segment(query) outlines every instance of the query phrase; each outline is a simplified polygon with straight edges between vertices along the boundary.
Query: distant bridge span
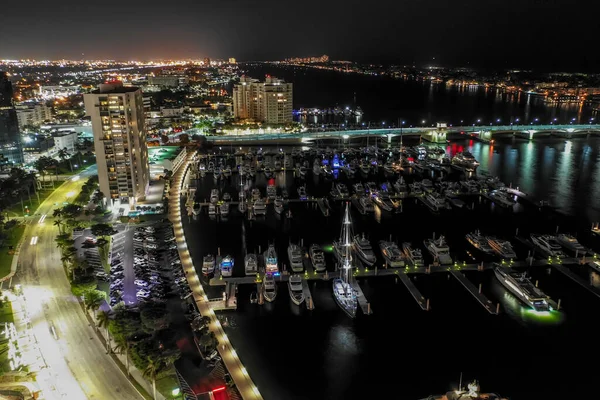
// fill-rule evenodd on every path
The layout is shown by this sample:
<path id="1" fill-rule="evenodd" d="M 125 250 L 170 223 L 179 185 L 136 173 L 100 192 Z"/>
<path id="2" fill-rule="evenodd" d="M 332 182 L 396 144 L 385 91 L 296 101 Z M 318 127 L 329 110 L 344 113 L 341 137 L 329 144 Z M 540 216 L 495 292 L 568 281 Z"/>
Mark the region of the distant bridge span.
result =
<path id="1" fill-rule="evenodd" d="M 397 136 L 421 136 L 424 140 L 441 143 L 446 142 L 448 134 L 463 134 L 477 137 L 483 140 L 488 140 L 497 135 L 510 135 L 523 137 L 532 140 L 536 136 L 558 136 L 566 138 L 600 134 L 600 124 L 584 124 L 554 125 L 525 125 L 467 126 L 451 126 L 438 128 L 433 127 L 393 128 L 346 130 L 325 131 L 319 130 L 310 130 L 299 133 L 274 133 L 262 132 L 256 133 L 252 132 L 230 135 L 206 136 L 207 140 L 219 144 L 224 144 L 262 142 L 291 142 L 300 142 L 309 143 L 315 140 L 328 139 L 338 139 L 343 140 L 353 138 L 380 136 L 389 140 Z M 200 130 L 192 129 L 185 132 L 190 135 L 203 134 Z"/>

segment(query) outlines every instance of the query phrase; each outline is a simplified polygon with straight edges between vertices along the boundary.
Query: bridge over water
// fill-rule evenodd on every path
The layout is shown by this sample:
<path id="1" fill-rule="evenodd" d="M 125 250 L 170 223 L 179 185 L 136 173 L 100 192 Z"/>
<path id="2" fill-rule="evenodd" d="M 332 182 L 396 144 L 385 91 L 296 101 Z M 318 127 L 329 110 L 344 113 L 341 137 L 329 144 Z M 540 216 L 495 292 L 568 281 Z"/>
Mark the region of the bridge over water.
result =
<path id="1" fill-rule="evenodd" d="M 532 140 L 536 137 L 558 136 L 568 138 L 600 134 L 600 124 L 580 124 L 558 125 L 529 125 L 463 126 L 429 127 L 395 128 L 344 130 L 310 130 L 299 133 L 286 133 L 250 132 L 231 135 L 206 136 L 207 140 L 217 144 L 250 143 L 256 142 L 303 143 L 309 143 L 316 140 L 333 139 L 345 140 L 353 138 L 370 137 L 381 137 L 389 141 L 398 136 L 420 136 L 427 141 L 437 143 L 445 143 L 449 137 L 461 135 L 465 135 L 486 141 L 490 141 L 494 136 L 517 136 Z M 185 132 L 190 136 L 196 134 L 203 135 L 202 131 L 195 129 L 191 129 Z"/>

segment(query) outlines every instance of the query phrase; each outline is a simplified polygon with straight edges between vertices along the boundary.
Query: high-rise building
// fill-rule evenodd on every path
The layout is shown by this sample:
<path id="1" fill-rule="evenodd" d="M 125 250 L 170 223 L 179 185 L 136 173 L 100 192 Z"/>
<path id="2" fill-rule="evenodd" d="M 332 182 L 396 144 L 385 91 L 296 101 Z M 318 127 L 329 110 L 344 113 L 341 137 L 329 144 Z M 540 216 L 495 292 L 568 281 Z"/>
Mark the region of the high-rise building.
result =
<path id="1" fill-rule="evenodd" d="M 2 167 L 16 164 L 20 164 L 24 163 L 22 145 L 22 141 L 18 126 L 18 120 L 13 101 L 13 94 L 12 85 L 5 72 L 0 72 L 0 165 Z"/>
<path id="2" fill-rule="evenodd" d="M 16 105 L 16 109 L 19 127 L 22 131 L 26 126 L 39 126 L 52 119 L 52 113 L 51 108 L 42 103 L 24 102 Z"/>
<path id="3" fill-rule="evenodd" d="M 236 64 L 236 59 L 232 57 L 228 59 L 228 62 L 231 64 Z"/>
<path id="4" fill-rule="evenodd" d="M 293 84 L 284 81 L 273 77 L 267 76 L 264 82 L 242 76 L 239 83 L 234 86 L 233 93 L 233 97 L 234 117 L 241 119 L 249 119 L 270 124 L 284 124 L 292 121 L 293 99 Z"/>
<path id="5" fill-rule="evenodd" d="M 128 204 L 132 208 L 137 201 L 144 198 L 149 184 L 149 168 L 142 91 L 136 87 L 126 87 L 120 82 L 112 82 L 99 85 L 99 89 L 84 95 L 86 114 L 91 117 L 94 138 L 100 190 L 114 204 Z"/>

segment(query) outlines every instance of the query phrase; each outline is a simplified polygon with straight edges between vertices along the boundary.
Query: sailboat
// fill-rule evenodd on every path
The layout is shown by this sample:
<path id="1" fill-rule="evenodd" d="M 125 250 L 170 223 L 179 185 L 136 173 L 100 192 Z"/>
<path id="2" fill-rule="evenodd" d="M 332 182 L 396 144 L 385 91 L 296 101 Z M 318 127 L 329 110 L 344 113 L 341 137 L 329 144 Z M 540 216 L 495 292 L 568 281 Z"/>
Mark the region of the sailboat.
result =
<path id="1" fill-rule="evenodd" d="M 345 313 L 353 319 L 356 315 L 358 301 L 355 292 L 350 283 L 352 276 L 352 258 L 351 254 L 352 242 L 352 222 L 350 217 L 349 202 L 346 205 L 340 238 L 340 242 L 336 243 L 339 251 L 344 253 L 338 258 L 341 262 L 341 270 L 340 277 L 333 279 L 333 292 L 335 300 Z"/>

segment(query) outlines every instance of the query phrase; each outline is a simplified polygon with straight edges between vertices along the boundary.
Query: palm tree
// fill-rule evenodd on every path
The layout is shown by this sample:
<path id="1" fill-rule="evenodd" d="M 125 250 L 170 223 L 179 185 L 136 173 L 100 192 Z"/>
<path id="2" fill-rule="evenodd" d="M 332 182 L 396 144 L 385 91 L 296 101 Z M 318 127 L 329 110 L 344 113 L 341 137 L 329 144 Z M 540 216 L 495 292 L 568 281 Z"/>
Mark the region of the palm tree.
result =
<path id="1" fill-rule="evenodd" d="M 143 372 L 143 377 L 148 377 L 152 379 L 153 393 L 153 399 L 157 400 L 156 399 L 156 377 L 161 368 L 160 369 L 161 360 L 155 360 L 149 356 L 147 357 L 148 363 L 146 367 Z"/>
<path id="2" fill-rule="evenodd" d="M 105 328 L 106 332 L 107 352 L 107 354 L 109 354 L 111 349 L 110 342 L 110 335 L 108 329 L 110 323 L 111 317 L 111 316 L 110 312 L 104 311 L 100 311 L 97 315 L 96 320 L 97 318 L 97 327 L 101 328 Z"/>
<path id="3" fill-rule="evenodd" d="M 58 156 L 63 162 L 66 160 L 70 161 L 69 162 L 70 171 L 72 172 L 73 170 L 72 161 L 71 163 L 70 154 L 65 146 L 64 148 L 59 150 L 58 152 Z"/>
<path id="4" fill-rule="evenodd" d="M 105 293 L 101 291 L 97 290 L 91 290 L 84 293 L 84 303 L 87 311 L 92 310 L 95 316 L 97 311 L 102 304 L 105 299 Z"/>
<path id="5" fill-rule="evenodd" d="M 127 375 L 128 379 L 130 377 L 129 360 L 129 354 L 130 344 L 128 340 L 127 339 L 123 339 L 121 340 L 115 339 L 116 346 L 113 349 L 114 352 L 121 354 L 125 353 L 125 359 Z"/>
<path id="6" fill-rule="evenodd" d="M 60 216 L 56 218 L 54 222 L 54 225 L 58 227 L 59 231 L 59 233 L 62 233 L 62 228 L 65 222 L 64 219 L 63 220 Z"/>

